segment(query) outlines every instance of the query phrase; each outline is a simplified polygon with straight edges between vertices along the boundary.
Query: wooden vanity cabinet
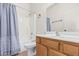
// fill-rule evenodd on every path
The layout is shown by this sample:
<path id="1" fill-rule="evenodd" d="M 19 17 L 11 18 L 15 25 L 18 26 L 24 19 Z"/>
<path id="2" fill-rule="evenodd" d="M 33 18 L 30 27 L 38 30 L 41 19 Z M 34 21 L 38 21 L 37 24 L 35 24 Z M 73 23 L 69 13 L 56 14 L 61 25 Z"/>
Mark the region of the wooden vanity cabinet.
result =
<path id="1" fill-rule="evenodd" d="M 42 38 L 41 43 L 42 44 L 46 46 L 54 49 L 57 50 L 59 49 L 59 45 L 58 47 L 59 43 L 59 42 L 55 40 L 51 40 L 44 38 Z"/>
<path id="2" fill-rule="evenodd" d="M 43 46 L 41 43 L 41 38 L 40 37 L 36 37 L 36 55 L 39 56 L 47 56 L 47 47 Z"/>
<path id="3" fill-rule="evenodd" d="M 36 37 L 36 43 L 40 43 L 41 42 L 41 38 L 40 37 Z"/>
<path id="4" fill-rule="evenodd" d="M 66 41 L 59 40 L 55 39 L 51 38 L 53 39 L 41 37 L 38 37 L 37 35 L 36 40 L 36 50 L 37 54 L 35 55 L 40 56 L 79 56 L 79 44 L 74 43 Z"/>
<path id="5" fill-rule="evenodd" d="M 58 51 L 54 50 L 50 48 L 49 50 L 48 48 L 48 56 L 66 56 L 66 55 Z"/>
<path id="6" fill-rule="evenodd" d="M 60 50 L 64 53 L 70 56 L 78 56 L 79 54 L 79 47 L 75 45 L 63 42 L 62 42 L 60 46 Z"/>
<path id="7" fill-rule="evenodd" d="M 37 53 L 35 54 L 38 56 L 47 56 L 47 48 L 44 46 L 40 44 L 37 44 L 36 49 Z"/>

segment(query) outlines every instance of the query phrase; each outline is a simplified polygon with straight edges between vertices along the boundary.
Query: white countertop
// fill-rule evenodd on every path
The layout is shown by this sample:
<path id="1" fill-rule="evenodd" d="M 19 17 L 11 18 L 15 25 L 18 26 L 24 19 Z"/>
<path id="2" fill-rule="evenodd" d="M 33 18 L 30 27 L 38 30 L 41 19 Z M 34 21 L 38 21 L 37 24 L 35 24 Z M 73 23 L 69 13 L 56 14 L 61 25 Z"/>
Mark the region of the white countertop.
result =
<path id="1" fill-rule="evenodd" d="M 36 36 L 47 38 L 60 40 L 72 42 L 79 43 L 79 37 L 77 36 L 72 36 L 70 37 L 66 36 L 68 37 L 64 36 L 56 36 L 51 34 L 51 35 L 38 34 Z"/>

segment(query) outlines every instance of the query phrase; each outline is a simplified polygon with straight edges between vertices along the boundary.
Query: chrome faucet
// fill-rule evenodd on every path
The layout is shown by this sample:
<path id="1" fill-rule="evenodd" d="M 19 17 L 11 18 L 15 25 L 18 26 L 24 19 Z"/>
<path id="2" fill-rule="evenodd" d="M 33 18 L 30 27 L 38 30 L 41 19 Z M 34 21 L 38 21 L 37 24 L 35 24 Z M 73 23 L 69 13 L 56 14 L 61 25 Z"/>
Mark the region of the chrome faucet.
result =
<path id="1" fill-rule="evenodd" d="M 56 36 L 60 36 L 59 32 L 56 31 Z"/>

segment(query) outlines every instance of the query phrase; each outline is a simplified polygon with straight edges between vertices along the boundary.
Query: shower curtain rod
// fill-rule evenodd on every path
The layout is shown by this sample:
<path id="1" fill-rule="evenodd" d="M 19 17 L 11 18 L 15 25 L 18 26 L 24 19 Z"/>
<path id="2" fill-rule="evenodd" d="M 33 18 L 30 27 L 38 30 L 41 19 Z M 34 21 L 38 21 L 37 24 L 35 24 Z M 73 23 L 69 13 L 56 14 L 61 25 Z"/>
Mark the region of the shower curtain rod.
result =
<path id="1" fill-rule="evenodd" d="M 15 5 L 15 6 L 25 10 L 30 13 L 28 14 L 30 15 L 36 13 L 30 10 L 17 5 Z"/>
<path id="2" fill-rule="evenodd" d="M 14 3 L 13 3 L 15 6 L 25 10 L 30 13 L 28 14 L 30 15 L 36 13 L 28 9 L 22 7 Z"/>

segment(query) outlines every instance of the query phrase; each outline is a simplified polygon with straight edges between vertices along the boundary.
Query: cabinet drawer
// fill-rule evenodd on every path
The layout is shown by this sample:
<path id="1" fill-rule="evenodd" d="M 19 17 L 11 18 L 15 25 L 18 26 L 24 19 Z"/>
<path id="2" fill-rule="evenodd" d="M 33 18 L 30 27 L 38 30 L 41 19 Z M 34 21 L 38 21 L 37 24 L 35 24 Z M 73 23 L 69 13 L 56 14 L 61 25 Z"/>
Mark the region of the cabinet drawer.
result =
<path id="1" fill-rule="evenodd" d="M 61 43 L 63 44 L 59 47 L 63 49 L 61 50 L 62 52 L 67 54 L 71 56 L 78 56 L 79 50 L 78 52 L 79 48 L 79 47 L 69 44 L 65 43 Z"/>
<path id="2" fill-rule="evenodd" d="M 52 49 L 48 49 L 48 56 L 66 56 L 66 55 L 57 51 Z"/>
<path id="3" fill-rule="evenodd" d="M 41 38 L 40 37 L 36 37 L 36 42 L 39 43 L 41 42 Z"/>
<path id="4" fill-rule="evenodd" d="M 42 38 L 41 40 L 41 44 L 46 45 L 44 46 L 50 47 L 57 50 L 59 49 L 59 42 L 58 41 L 54 41 L 49 39 Z"/>

